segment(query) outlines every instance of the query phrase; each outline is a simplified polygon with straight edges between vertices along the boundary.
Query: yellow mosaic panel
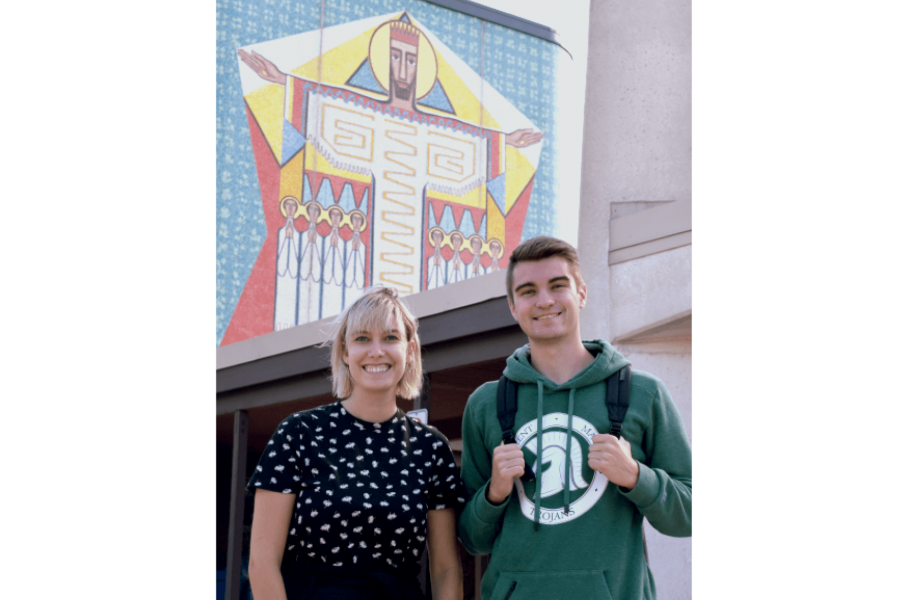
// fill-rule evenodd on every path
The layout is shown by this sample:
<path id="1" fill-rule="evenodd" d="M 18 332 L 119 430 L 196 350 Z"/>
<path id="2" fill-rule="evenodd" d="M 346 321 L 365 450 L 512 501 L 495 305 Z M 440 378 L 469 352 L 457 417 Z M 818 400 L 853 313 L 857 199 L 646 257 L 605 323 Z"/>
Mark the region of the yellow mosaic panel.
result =
<path id="1" fill-rule="evenodd" d="M 257 121 L 265 138 L 269 143 L 275 155 L 277 161 L 281 163 L 285 94 L 285 87 L 279 84 L 272 83 L 264 86 L 246 95 L 245 98 L 250 109 Z"/>
<path id="2" fill-rule="evenodd" d="M 497 200 L 501 201 L 505 200 L 505 210 L 507 214 L 514 204 L 516 200 L 528 184 L 535 172 L 535 170 L 528 159 L 517 149 L 511 146 L 506 146 L 506 198 Z"/>
<path id="3" fill-rule="evenodd" d="M 285 165 L 281 167 L 280 188 L 280 192 L 279 199 L 289 195 L 298 198 L 302 203 L 304 199 L 302 198 L 303 190 L 304 156 L 309 145 L 308 145 L 296 155 Z"/>

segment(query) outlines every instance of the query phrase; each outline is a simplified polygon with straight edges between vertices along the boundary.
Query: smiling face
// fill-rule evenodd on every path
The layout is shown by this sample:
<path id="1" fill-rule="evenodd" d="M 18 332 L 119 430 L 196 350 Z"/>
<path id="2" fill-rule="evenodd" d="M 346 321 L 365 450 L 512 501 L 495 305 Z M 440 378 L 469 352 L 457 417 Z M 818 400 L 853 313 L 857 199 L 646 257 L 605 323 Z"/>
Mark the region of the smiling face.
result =
<path id="1" fill-rule="evenodd" d="M 586 289 L 585 285 L 577 286 L 575 278 L 570 271 L 569 263 L 563 258 L 558 256 L 538 261 L 522 262 L 515 265 L 513 284 L 513 302 L 509 305 L 513 316 L 529 339 L 532 345 L 551 342 L 556 343 L 562 341 L 580 343 L 579 313 L 586 303 Z"/>
<path id="2" fill-rule="evenodd" d="M 371 326 L 368 330 L 348 331 L 346 338 L 343 359 L 348 366 L 353 384 L 354 393 L 381 393 L 392 390 L 396 392 L 398 385 L 406 370 L 410 355 L 410 345 L 395 313 L 383 327 Z"/>
<path id="3" fill-rule="evenodd" d="M 393 90 L 395 95 L 402 100 L 409 100 L 415 90 L 418 55 L 418 49 L 415 45 L 392 38 L 390 45 L 390 71 Z"/>

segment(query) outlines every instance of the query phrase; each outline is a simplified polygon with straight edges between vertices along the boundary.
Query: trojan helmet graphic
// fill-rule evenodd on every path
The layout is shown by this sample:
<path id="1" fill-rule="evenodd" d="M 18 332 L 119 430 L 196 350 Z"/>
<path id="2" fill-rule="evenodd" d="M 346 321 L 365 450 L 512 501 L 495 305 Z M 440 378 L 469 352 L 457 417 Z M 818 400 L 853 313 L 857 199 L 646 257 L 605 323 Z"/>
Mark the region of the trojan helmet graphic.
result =
<path id="1" fill-rule="evenodd" d="M 589 485 L 582 476 L 583 455 L 582 446 L 573 438 L 570 452 L 571 462 L 567 465 L 565 460 L 566 450 L 566 433 L 562 431 L 543 432 L 542 441 L 542 457 L 538 457 L 532 468 L 535 472 L 549 461 L 551 465 L 542 473 L 540 494 L 542 499 L 564 490 L 565 468 L 570 469 L 570 492 L 585 488 Z M 537 455 L 537 436 L 524 446 L 532 452 Z"/>

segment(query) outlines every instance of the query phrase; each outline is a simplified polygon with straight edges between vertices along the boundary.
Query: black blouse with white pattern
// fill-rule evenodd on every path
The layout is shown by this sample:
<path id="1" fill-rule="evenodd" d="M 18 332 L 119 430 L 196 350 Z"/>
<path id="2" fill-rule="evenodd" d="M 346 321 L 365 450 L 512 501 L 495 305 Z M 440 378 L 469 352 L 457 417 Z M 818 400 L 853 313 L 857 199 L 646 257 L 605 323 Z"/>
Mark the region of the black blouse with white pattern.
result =
<path id="1" fill-rule="evenodd" d="M 373 423 L 356 419 L 337 402 L 291 415 L 284 420 L 273 435 L 247 487 L 297 495 L 286 545 L 283 567 L 288 570 L 294 560 L 321 562 L 336 567 L 351 565 L 369 571 L 417 573 L 419 559 L 425 547 L 427 511 L 446 508 L 462 509 L 465 501 L 463 487 L 447 438 L 431 426 L 424 425 L 400 412 L 384 423 Z"/>

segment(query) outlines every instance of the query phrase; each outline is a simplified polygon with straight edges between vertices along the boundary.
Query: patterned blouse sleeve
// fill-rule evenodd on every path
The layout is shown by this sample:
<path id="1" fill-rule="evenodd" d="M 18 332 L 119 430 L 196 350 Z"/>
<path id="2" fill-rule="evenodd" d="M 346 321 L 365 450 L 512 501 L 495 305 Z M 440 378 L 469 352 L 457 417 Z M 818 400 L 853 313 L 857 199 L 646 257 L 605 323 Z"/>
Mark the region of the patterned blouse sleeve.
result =
<path id="1" fill-rule="evenodd" d="M 451 509 L 461 511 L 465 503 L 464 490 L 461 480 L 459 468 L 456 463 L 447 438 L 432 428 L 430 437 L 426 436 L 427 441 L 431 443 L 435 464 L 428 483 L 429 487 L 427 506 L 428 510 Z"/>
<path id="2" fill-rule="evenodd" d="M 278 427 L 265 448 L 257 466 L 247 485 L 247 490 L 263 489 L 287 494 L 299 492 L 301 452 L 304 448 L 302 442 L 303 425 L 299 418 L 292 416 L 284 420 Z"/>

